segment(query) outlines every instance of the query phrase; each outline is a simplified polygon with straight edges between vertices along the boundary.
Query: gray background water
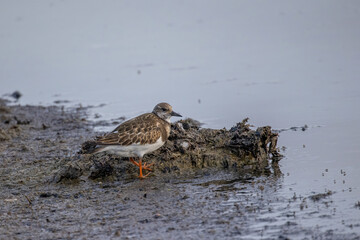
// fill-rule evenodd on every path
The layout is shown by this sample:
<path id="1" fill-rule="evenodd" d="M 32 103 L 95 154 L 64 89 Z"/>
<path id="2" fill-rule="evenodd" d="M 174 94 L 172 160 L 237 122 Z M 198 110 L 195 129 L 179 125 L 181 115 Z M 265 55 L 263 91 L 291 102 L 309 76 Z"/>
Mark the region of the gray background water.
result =
<path id="1" fill-rule="evenodd" d="M 284 131 L 280 136 L 279 145 L 287 147 L 281 165 L 284 177 L 279 183 L 279 197 L 290 197 L 296 194 L 306 197 L 316 192 L 334 191 L 330 207 L 321 210 L 311 218 L 300 214 L 296 221 L 303 227 L 312 227 L 318 225 L 322 232 L 333 228 L 339 232 L 360 234 L 360 209 L 354 206 L 360 199 L 360 145 L 359 141 L 360 99 L 360 1 L 354 1 L 200 1 L 21 1 L 1 0 L 0 6 L 0 95 L 18 90 L 24 95 L 19 102 L 23 104 L 51 104 L 56 100 L 70 100 L 69 104 L 98 105 L 105 102 L 105 107 L 95 109 L 105 120 L 123 116 L 130 117 L 151 110 L 157 102 L 166 101 L 172 104 L 175 110 L 184 116 L 197 119 L 214 128 L 230 127 L 245 117 L 250 117 L 250 122 L 256 126 L 270 125 L 277 130 L 307 124 L 310 130 L 303 132 Z M 298 211 L 298 205 L 287 206 L 274 203 L 277 210 L 263 215 L 280 219 L 282 210 L 288 207 Z"/>

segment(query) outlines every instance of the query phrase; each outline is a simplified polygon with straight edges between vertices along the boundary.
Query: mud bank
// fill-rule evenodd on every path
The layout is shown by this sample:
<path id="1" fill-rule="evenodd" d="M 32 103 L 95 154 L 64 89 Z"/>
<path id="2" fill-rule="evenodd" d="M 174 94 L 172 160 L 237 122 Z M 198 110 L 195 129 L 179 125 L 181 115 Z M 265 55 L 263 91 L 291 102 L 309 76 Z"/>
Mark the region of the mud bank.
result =
<path id="1" fill-rule="evenodd" d="M 172 124 L 172 130 L 169 139 L 164 146 L 151 154 L 147 154 L 144 158 L 146 162 L 154 164 L 152 175 L 162 176 L 170 174 L 183 175 L 193 174 L 200 170 L 229 170 L 258 176 L 269 172 L 269 158 L 273 161 L 279 161 L 282 157 L 276 146 L 278 134 L 273 132 L 270 126 L 260 127 L 255 130 L 250 129 L 247 118 L 229 130 L 223 129 L 218 130 L 214 129 L 204 129 L 200 127 L 200 123 L 192 119 L 184 119 L 176 122 Z M 106 153 L 98 154 L 86 154 L 96 145 L 91 139 L 82 144 L 82 149 L 78 152 L 82 155 L 67 159 L 61 162 L 61 168 L 55 175 L 53 180 L 56 182 L 66 179 L 76 179 L 83 175 L 88 176 L 92 179 L 108 177 L 119 179 L 120 178 L 130 178 L 137 175 L 137 168 L 127 162 L 128 158 L 121 158 L 115 155 L 110 155 Z"/>
<path id="2" fill-rule="evenodd" d="M 0 178 L 3 187 L 8 187 L 16 192 L 28 187 L 38 185 L 47 180 L 58 167 L 57 163 L 66 157 L 75 153 L 81 141 L 83 141 L 92 134 L 91 128 L 94 124 L 89 122 L 85 119 L 86 115 L 86 109 L 82 108 L 65 109 L 64 107 L 48 106 L 50 107 L 36 106 L 7 106 L 5 101 L 1 99 L 0 104 Z"/>
<path id="3" fill-rule="evenodd" d="M 87 113 L 89 109 L 81 107 L 69 109 L 56 106 L 45 107 L 39 106 L 7 106 L 3 99 L 0 106 L 0 149 L 3 160 L 3 169 L 10 166 L 7 170 L 7 176 L 22 182 L 29 180 L 40 181 L 47 177 L 49 181 L 59 182 L 63 180 L 72 180 L 89 178 L 93 179 L 108 177 L 118 179 L 128 179 L 136 176 L 137 168 L 129 163 L 128 159 L 106 154 L 85 154 L 92 145 L 91 139 L 100 134 L 93 131 L 94 127 L 108 123 L 87 121 Z M 252 130 L 246 119 L 236 125 L 229 130 L 223 129 L 218 130 L 201 128 L 197 121 L 190 119 L 178 121 L 172 124 L 172 132 L 166 144 L 158 150 L 145 156 L 144 160 L 150 163 L 154 163 L 153 174 L 159 176 L 169 174 L 185 174 L 194 173 L 200 169 L 226 169 L 260 175 L 269 170 L 269 160 L 278 161 L 281 157 L 276 147 L 278 134 L 273 132 L 269 126 L 259 128 Z M 25 170 L 29 174 L 22 174 Z M 27 170 L 23 169 L 25 164 Z"/>

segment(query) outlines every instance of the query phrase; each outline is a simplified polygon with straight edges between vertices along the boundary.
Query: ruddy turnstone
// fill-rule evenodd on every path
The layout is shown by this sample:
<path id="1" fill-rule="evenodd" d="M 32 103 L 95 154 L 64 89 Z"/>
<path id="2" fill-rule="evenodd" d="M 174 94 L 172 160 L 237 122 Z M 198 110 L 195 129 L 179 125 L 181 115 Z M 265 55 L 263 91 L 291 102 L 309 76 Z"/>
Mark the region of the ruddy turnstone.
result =
<path id="1" fill-rule="evenodd" d="M 153 109 L 152 113 L 146 113 L 122 123 L 111 132 L 101 137 L 97 137 L 95 141 L 96 145 L 95 149 L 93 153 L 108 152 L 123 157 L 128 157 L 132 163 L 139 167 L 139 178 L 145 178 L 149 173 L 144 176 L 142 171 L 142 169 L 151 171 L 150 167 L 154 164 L 150 164 L 144 163 L 142 166 L 142 157 L 146 154 L 154 151 L 164 145 L 170 134 L 171 126 L 170 118 L 173 116 L 183 117 L 172 110 L 172 106 L 167 103 L 159 103 Z M 134 158 L 139 158 L 139 162 L 135 162 Z"/>

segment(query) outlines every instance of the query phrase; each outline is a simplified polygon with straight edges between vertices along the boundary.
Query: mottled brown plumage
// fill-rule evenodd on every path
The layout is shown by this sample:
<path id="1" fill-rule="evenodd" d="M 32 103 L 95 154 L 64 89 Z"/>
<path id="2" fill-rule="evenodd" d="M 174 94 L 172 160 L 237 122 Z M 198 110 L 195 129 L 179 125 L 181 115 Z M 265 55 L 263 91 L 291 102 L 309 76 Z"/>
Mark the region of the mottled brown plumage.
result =
<path id="1" fill-rule="evenodd" d="M 165 142 L 168 138 L 170 133 L 170 123 L 162 119 L 153 113 L 146 113 L 125 122 L 120 125 L 111 132 L 104 136 L 96 138 L 96 143 L 100 145 L 118 145 L 127 146 L 133 144 L 154 144 L 161 136 L 161 140 Z"/>

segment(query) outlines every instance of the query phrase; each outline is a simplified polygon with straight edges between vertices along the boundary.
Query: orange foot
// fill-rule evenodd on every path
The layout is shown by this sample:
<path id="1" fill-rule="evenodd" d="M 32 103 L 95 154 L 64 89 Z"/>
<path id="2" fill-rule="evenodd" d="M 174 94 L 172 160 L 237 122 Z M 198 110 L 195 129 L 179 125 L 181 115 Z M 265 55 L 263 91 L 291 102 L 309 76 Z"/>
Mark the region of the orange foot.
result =
<path id="1" fill-rule="evenodd" d="M 144 165 L 142 165 L 142 160 L 143 159 L 139 158 L 139 162 L 137 162 L 132 158 L 130 158 L 130 161 L 135 165 L 139 167 L 139 178 L 142 179 L 143 179 L 149 175 L 151 173 L 149 173 L 144 176 L 142 172 L 143 168 L 145 170 L 151 171 L 153 170 L 149 168 L 155 163 L 149 164 L 148 165 L 145 161 Z"/>

